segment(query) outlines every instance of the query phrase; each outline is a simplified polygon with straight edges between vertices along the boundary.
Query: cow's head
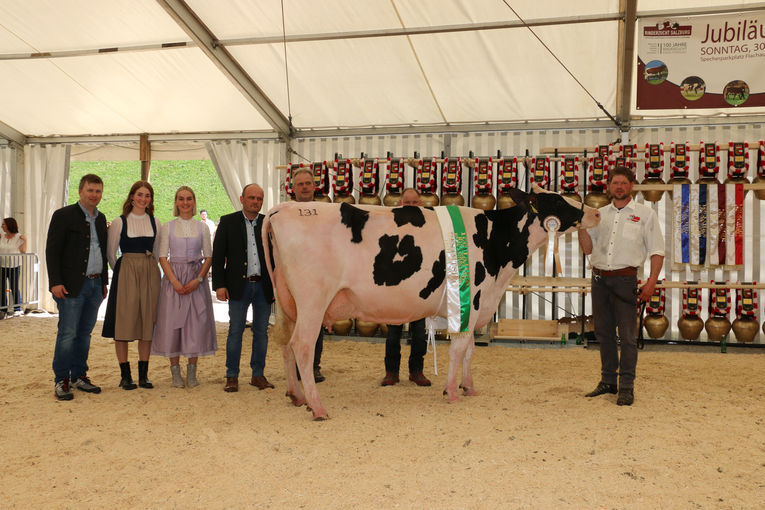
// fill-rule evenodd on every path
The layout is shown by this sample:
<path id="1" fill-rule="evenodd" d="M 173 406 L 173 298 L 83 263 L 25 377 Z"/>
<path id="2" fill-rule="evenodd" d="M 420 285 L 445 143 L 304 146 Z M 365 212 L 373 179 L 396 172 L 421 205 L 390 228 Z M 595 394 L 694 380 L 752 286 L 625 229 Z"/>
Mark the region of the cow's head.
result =
<path id="1" fill-rule="evenodd" d="M 545 191 L 534 183 L 531 193 L 526 193 L 516 188 L 512 188 L 509 193 L 514 202 L 531 214 L 538 217 L 541 225 L 546 229 L 547 221 L 554 217 L 560 221 L 557 229 L 559 233 L 572 232 L 580 228 L 590 228 L 596 226 L 600 221 L 600 214 L 598 210 L 553 192 Z"/>

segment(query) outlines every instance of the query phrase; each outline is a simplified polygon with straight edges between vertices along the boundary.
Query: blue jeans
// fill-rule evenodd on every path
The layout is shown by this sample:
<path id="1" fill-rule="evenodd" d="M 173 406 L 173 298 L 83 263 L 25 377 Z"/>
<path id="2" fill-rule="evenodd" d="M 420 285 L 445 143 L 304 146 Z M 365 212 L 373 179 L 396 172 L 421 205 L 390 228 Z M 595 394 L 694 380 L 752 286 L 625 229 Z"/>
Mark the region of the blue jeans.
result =
<path id="1" fill-rule="evenodd" d="M 242 339 L 245 327 L 248 307 L 252 305 L 253 309 L 252 334 L 252 348 L 250 362 L 253 377 L 263 375 L 268 344 L 267 330 L 271 307 L 264 295 L 261 282 L 247 282 L 241 300 L 229 299 L 229 330 L 226 345 L 226 377 L 238 377 L 242 346 Z"/>
<path id="2" fill-rule="evenodd" d="M 103 286 L 100 278 L 86 279 L 78 297 L 68 297 L 61 299 L 53 297 L 57 304 L 59 313 L 58 328 L 52 366 L 56 383 L 66 378 L 73 380 L 87 373 L 88 368 L 87 361 L 92 331 L 97 319 L 98 310 L 103 299 Z"/>

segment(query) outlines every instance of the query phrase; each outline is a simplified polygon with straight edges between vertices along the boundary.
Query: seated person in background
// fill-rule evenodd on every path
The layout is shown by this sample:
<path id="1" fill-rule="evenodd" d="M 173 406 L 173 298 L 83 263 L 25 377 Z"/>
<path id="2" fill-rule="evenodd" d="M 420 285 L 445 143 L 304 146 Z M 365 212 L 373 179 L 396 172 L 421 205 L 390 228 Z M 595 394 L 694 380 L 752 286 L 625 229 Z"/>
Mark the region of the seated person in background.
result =
<path id="1" fill-rule="evenodd" d="M 431 381 L 426 378 L 423 373 L 424 356 L 427 348 L 425 329 L 425 318 L 410 323 L 409 327 L 411 346 L 409 361 L 409 380 L 414 382 L 419 386 L 431 386 Z M 386 374 L 380 385 L 384 386 L 393 385 L 399 382 L 399 370 L 401 358 L 400 343 L 403 325 L 388 325 L 387 330 L 385 360 Z M 401 206 L 421 206 L 420 194 L 413 188 L 407 188 L 402 192 L 401 201 Z"/>

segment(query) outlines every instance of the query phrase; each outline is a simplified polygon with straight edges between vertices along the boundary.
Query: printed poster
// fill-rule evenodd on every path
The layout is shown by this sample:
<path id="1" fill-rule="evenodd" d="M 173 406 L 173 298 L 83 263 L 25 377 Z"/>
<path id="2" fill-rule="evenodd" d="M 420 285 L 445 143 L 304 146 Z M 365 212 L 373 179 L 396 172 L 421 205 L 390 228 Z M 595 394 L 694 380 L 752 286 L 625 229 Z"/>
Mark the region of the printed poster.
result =
<path id="1" fill-rule="evenodd" d="M 637 109 L 673 109 L 736 108 L 765 106 L 765 10 L 747 13 L 669 18 L 661 17 L 638 19 Z"/>

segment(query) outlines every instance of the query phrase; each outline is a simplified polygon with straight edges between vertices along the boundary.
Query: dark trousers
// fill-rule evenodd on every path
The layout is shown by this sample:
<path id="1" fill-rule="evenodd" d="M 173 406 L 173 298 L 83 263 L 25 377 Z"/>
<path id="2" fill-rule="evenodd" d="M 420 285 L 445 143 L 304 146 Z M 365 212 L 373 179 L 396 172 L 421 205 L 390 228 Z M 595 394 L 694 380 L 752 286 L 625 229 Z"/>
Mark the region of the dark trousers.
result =
<path id="1" fill-rule="evenodd" d="M 0 294 L 0 309 L 4 305 L 8 306 L 5 310 L 8 314 L 12 314 L 14 310 L 18 311 L 20 310 L 21 296 L 19 289 L 19 281 L 20 267 L 12 267 L 8 268 L 4 267 L 0 269 L 0 281 L 2 290 L 2 294 Z M 6 296 L 6 289 L 10 290 L 8 302 L 4 303 Z M 8 283 L 6 287 L 6 279 Z"/>
<path id="2" fill-rule="evenodd" d="M 321 359 L 322 354 L 323 350 L 323 331 L 321 328 L 315 345 L 314 368 L 316 369 L 320 369 Z"/>
<path id="3" fill-rule="evenodd" d="M 636 338 L 637 320 L 637 278 L 633 276 L 592 276 L 592 301 L 595 337 L 599 341 L 602 373 L 601 380 L 608 384 L 617 384 L 624 388 L 633 388 L 638 355 Z M 621 342 L 621 356 L 620 358 L 616 332 L 617 328 Z"/>
<path id="4" fill-rule="evenodd" d="M 410 323 L 409 328 L 411 344 L 411 348 L 409 360 L 409 373 L 415 373 L 422 372 L 427 345 L 425 330 L 425 318 Z M 399 373 L 401 357 L 400 341 L 402 334 L 403 325 L 388 325 L 388 330 L 386 340 L 385 366 L 386 372 Z"/>

